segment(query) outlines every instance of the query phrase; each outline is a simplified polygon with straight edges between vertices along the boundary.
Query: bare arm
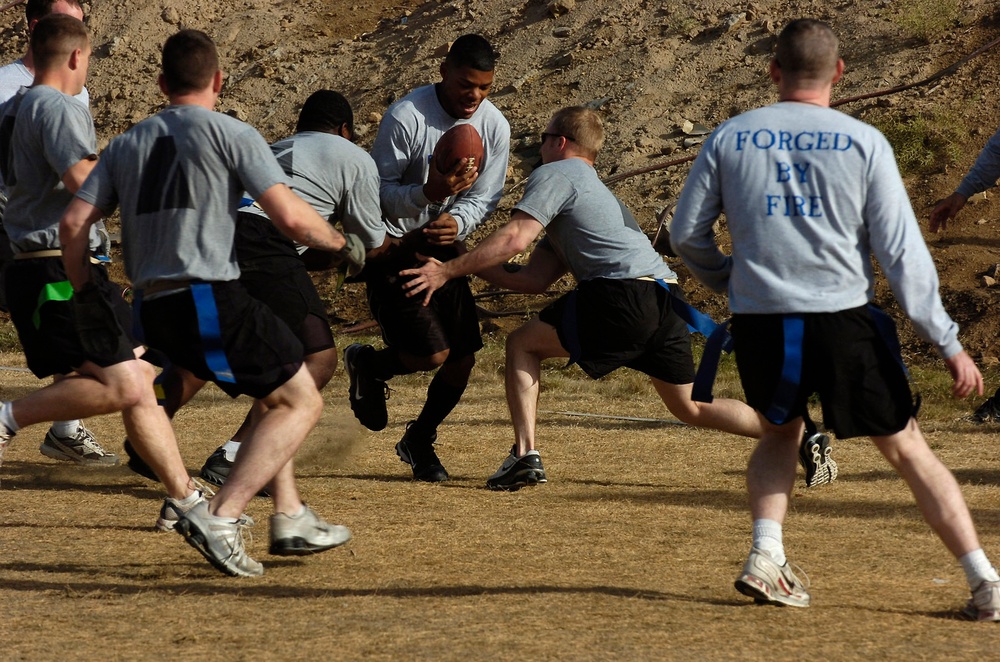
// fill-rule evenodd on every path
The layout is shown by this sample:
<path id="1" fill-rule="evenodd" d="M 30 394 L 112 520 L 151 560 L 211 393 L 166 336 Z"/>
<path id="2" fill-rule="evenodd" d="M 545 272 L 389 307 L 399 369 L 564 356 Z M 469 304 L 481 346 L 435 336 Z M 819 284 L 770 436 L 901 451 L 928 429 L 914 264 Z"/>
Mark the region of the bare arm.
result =
<path id="1" fill-rule="evenodd" d="M 97 164 L 97 156 L 81 160 L 66 170 L 62 176 L 62 181 L 65 186 L 71 193 L 75 194 L 79 189 Z"/>
<path id="2" fill-rule="evenodd" d="M 509 222 L 491 234 L 473 250 L 450 261 L 443 263 L 435 259 L 431 259 L 418 269 L 401 270 L 400 275 L 413 277 L 403 285 L 409 296 L 415 296 L 420 293 L 424 293 L 424 305 L 428 304 L 432 294 L 451 278 L 477 273 L 505 262 L 511 257 L 525 250 L 530 243 L 536 238 L 543 228 L 542 224 L 528 214 L 515 210 Z"/>
<path id="3" fill-rule="evenodd" d="M 543 292 L 566 272 L 567 268 L 552 248 L 543 242 L 538 244 L 531 254 L 525 266 L 502 264 L 477 272 L 476 275 L 500 287 L 511 290 L 528 294 L 539 294 Z"/>
<path id="4" fill-rule="evenodd" d="M 74 289 L 78 291 L 90 280 L 89 259 L 90 255 L 89 246 L 90 227 L 103 217 L 100 209 L 78 198 L 74 198 L 67 208 L 60 222 L 59 231 L 59 237 L 63 252 L 63 260 L 68 277 Z"/>

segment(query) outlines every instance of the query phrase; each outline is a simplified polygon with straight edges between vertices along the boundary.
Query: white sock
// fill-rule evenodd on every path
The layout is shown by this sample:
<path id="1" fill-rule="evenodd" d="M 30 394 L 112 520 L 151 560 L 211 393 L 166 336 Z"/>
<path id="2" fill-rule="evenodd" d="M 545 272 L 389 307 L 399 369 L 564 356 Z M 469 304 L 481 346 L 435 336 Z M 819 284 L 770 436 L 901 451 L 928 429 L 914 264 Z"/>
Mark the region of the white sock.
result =
<path id="1" fill-rule="evenodd" d="M 778 521 L 767 519 L 758 519 L 753 522 L 752 532 L 753 540 L 753 547 L 768 552 L 773 560 L 779 565 L 784 565 L 786 561 L 782 539 L 782 526 Z"/>
<path id="2" fill-rule="evenodd" d="M 184 498 L 176 501 L 180 505 L 189 505 L 195 502 L 201 495 L 200 491 L 195 490 L 191 494 Z"/>
<path id="3" fill-rule="evenodd" d="M 82 423 L 78 418 L 73 420 L 65 421 L 56 421 L 52 423 L 50 430 L 58 437 L 69 437 L 74 436 Z"/>
<path id="4" fill-rule="evenodd" d="M 965 572 L 970 588 L 975 589 L 984 581 L 1000 581 L 1000 576 L 987 558 L 984 551 L 980 548 L 962 556 L 959 560 Z"/>
<path id="5" fill-rule="evenodd" d="M 225 452 L 225 456 L 228 461 L 234 462 L 240 447 L 241 442 L 229 440 L 222 447 Z"/>
<path id="6" fill-rule="evenodd" d="M 0 425 L 2 425 L 12 434 L 16 434 L 20 429 L 20 427 L 14 419 L 12 411 L 12 402 L 6 401 L 0 405 Z"/>

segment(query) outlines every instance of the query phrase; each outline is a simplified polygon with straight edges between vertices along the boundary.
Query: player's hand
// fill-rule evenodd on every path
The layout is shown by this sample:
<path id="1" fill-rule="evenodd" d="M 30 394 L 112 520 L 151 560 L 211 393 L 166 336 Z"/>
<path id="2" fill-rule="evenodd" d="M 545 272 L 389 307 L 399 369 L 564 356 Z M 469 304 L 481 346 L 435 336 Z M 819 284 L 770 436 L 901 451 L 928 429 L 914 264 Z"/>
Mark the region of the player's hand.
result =
<path id="1" fill-rule="evenodd" d="M 421 230 L 421 232 L 426 241 L 431 244 L 441 246 L 453 244 L 457 240 L 459 228 L 457 220 L 450 213 L 443 213 L 435 219 L 426 224 Z"/>
<path id="2" fill-rule="evenodd" d="M 944 360 L 953 380 L 953 396 L 959 399 L 964 398 L 974 391 L 979 395 L 983 395 L 983 378 L 978 368 L 966 351 L 963 350 L 957 354 Z"/>
<path id="3" fill-rule="evenodd" d="M 932 211 L 929 218 L 929 227 L 930 231 L 936 233 L 940 230 L 945 230 L 950 219 L 954 218 L 959 211 L 963 208 L 967 201 L 966 197 L 956 192 L 950 195 L 938 203 Z"/>
<path id="4" fill-rule="evenodd" d="M 479 175 L 478 171 L 474 166 L 470 167 L 468 162 L 463 160 L 458 162 L 449 173 L 440 173 L 432 163 L 429 169 L 428 177 L 423 189 L 425 196 L 432 201 L 442 201 L 472 187 Z"/>
<path id="5" fill-rule="evenodd" d="M 418 253 L 417 257 L 425 263 L 419 268 L 408 269 L 400 271 L 399 276 L 411 278 L 402 285 L 407 297 L 412 297 L 424 293 L 424 298 L 422 304 L 428 306 L 433 293 L 443 285 L 448 279 L 444 264 L 435 258 L 429 258 Z"/>
<path id="6" fill-rule="evenodd" d="M 360 238 L 352 233 L 344 233 L 346 245 L 334 253 L 334 257 L 337 262 L 340 269 L 349 277 L 356 276 L 364 268 L 366 257 L 366 250 Z"/>

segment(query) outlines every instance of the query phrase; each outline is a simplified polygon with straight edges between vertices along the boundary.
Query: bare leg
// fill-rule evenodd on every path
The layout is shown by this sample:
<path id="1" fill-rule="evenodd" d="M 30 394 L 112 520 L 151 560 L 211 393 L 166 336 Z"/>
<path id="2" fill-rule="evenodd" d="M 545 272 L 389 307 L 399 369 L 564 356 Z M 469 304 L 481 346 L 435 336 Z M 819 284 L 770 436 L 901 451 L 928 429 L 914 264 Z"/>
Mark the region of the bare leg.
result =
<path id="1" fill-rule="evenodd" d="M 554 357 L 569 357 L 568 352 L 562 347 L 555 328 L 536 317 L 509 334 L 506 345 L 505 391 L 514 431 L 517 457 L 522 456 L 535 448 L 535 432 L 541 360 Z"/>
<path id="2" fill-rule="evenodd" d="M 747 437 L 760 438 L 764 431 L 757 413 L 743 402 L 731 399 L 716 398 L 710 403 L 696 402 L 691 399 L 692 384 L 670 384 L 651 377 L 652 383 L 669 411 L 683 422 L 694 426 L 715 429 Z"/>
<path id="3" fill-rule="evenodd" d="M 953 475 L 930 449 L 915 420 L 911 418 L 906 428 L 896 434 L 872 438 L 877 447 L 910 487 L 923 517 L 956 558 L 980 548 L 978 537 L 969 511 L 959 486 Z"/>
<path id="4" fill-rule="evenodd" d="M 306 355 L 303 362 L 316 384 L 317 390 L 322 390 L 331 379 L 337 365 L 337 352 L 336 347 Z M 235 442 L 242 442 L 254 421 L 260 417 L 266 408 L 262 401 L 256 400 L 239 428 L 230 439 Z"/>
<path id="5" fill-rule="evenodd" d="M 155 372 L 151 365 L 143 361 L 133 361 L 147 386 L 143 391 L 139 402 L 122 412 L 123 420 L 128 438 L 143 459 L 160 479 L 170 497 L 181 500 L 192 492 L 189 476 L 180 454 L 172 426 L 163 408 L 159 406 L 152 387 Z"/>
<path id="6" fill-rule="evenodd" d="M 805 424 L 801 418 L 780 426 L 776 426 L 759 417 L 764 431 L 748 462 L 747 482 L 752 520 L 767 519 L 782 523 L 787 512 L 796 475 L 798 450 Z"/>
<path id="7" fill-rule="evenodd" d="M 322 399 L 309 372 L 304 366 L 291 379 L 262 400 L 267 409 L 244 441 L 229 478 L 210 503 L 209 511 L 216 516 L 238 518 L 252 497 L 281 472 L 291 472 L 292 468 L 290 461 L 306 436 L 319 419 L 322 409 Z M 286 473 L 282 475 L 272 487 L 276 511 L 294 515 L 302 505 L 296 492 L 292 493 L 287 485 Z"/>

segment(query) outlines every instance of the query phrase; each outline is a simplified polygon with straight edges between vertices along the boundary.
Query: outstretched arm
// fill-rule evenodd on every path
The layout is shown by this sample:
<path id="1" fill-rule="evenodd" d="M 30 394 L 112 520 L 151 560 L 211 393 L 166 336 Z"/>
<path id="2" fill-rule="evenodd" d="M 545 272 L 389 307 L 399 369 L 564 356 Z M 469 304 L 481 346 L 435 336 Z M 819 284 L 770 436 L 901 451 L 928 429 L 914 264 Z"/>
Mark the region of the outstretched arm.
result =
<path id="1" fill-rule="evenodd" d="M 534 249 L 525 265 L 500 264 L 477 272 L 476 275 L 500 287 L 527 294 L 541 294 L 568 270 L 566 266 L 547 242 L 543 240 Z"/>
<path id="2" fill-rule="evenodd" d="M 940 230 L 945 230 L 950 219 L 954 218 L 967 202 L 967 198 L 959 193 L 955 192 L 939 202 L 932 211 L 929 218 L 929 227 L 930 231 L 936 233 Z"/>
<path id="3" fill-rule="evenodd" d="M 542 224 L 528 214 L 515 210 L 512 214 L 510 221 L 490 235 L 473 250 L 445 263 L 432 258 L 419 268 L 400 271 L 401 276 L 411 277 L 403 286 L 409 297 L 424 293 L 424 305 L 428 304 L 432 294 L 451 278 L 477 273 L 505 262 L 511 257 L 525 250 L 542 230 Z"/>
<path id="4" fill-rule="evenodd" d="M 962 351 L 944 360 L 953 380 L 953 397 L 958 398 L 964 398 L 974 391 L 981 396 L 984 388 L 982 376 L 978 368 L 966 351 Z"/>

